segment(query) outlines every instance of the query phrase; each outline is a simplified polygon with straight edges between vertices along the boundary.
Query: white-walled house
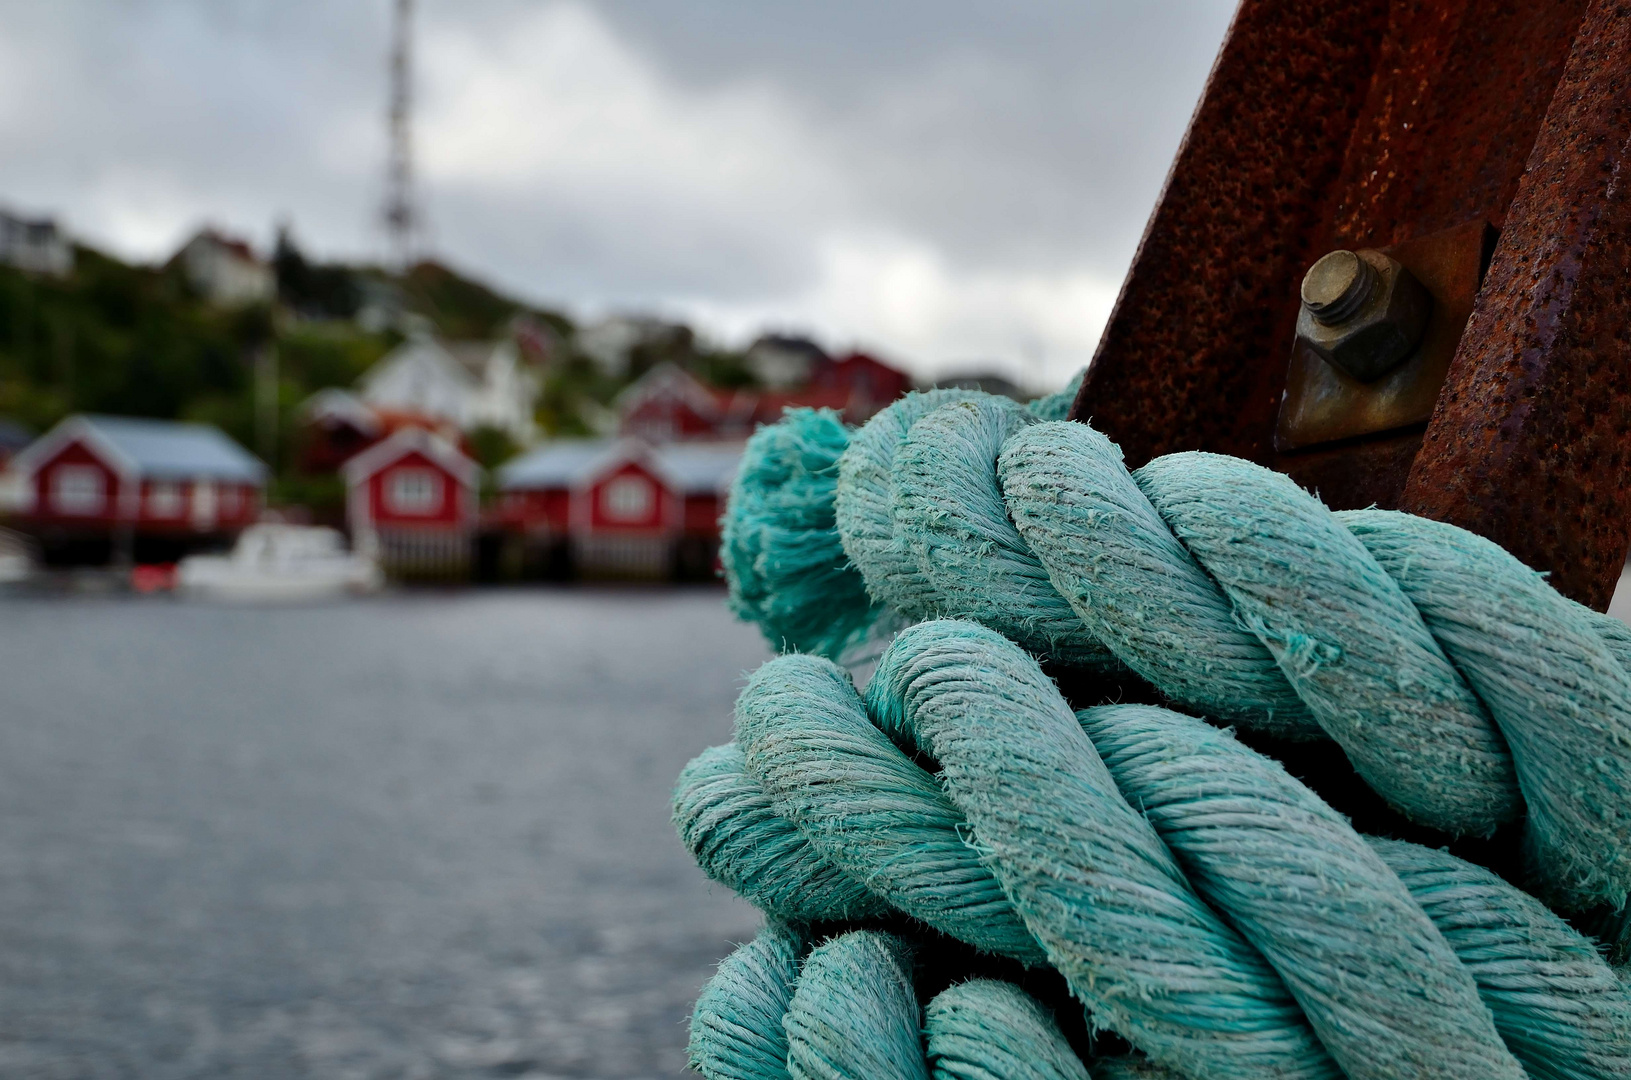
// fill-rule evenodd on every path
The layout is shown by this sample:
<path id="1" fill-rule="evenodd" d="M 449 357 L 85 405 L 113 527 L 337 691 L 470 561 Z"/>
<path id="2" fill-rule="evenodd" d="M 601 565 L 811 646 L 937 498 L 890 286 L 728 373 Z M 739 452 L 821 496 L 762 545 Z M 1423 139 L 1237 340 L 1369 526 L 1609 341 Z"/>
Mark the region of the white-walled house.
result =
<path id="1" fill-rule="evenodd" d="M 384 411 L 411 413 L 446 422 L 466 432 L 485 425 L 503 430 L 519 443 L 528 445 L 537 437 L 534 409 L 540 386 L 538 376 L 526 366 L 513 337 L 489 343 L 463 343 L 449 348 L 427 333 L 415 333 L 371 368 L 361 378 L 357 395 L 365 405 Z"/>
<path id="2" fill-rule="evenodd" d="M 29 272 L 64 277 L 72 271 L 74 262 L 73 250 L 66 236 L 52 218 L 26 218 L 0 209 L 0 262 Z"/>
<path id="3" fill-rule="evenodd" d="M 276 281 L 272 266 L 257 257 L 246 241 L 225 235 L 211 228 L 205 228 L 192 237 L 177 253 L 173 261 L 178 262 L 190 285 L 210 303 L 226 307 L 233 307 L 272 302 L 276 293 Z"/>

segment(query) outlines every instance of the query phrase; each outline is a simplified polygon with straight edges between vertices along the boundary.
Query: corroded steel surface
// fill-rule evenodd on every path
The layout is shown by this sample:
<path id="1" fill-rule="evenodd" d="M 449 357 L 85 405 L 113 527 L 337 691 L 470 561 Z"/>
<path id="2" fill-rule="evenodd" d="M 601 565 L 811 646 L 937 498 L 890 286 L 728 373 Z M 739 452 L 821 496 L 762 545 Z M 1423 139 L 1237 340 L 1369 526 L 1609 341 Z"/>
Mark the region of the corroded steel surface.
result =
<path id="1" fill-rule="evenodd" d="M 1164 452 L 1197 448 L 1237 454 L 1294 472 L 1296 463 L 1273 452 L 1271 438 L 1290 353 L 1301 274 L 1316 256 L 1337 247 L 1382 247 L 1478 218 L 1501 224 L 1581 18 L 1585 0 L 1550 0 L 1541 4 L 1491 0 L 1356 0 L 1298 3 L 1283 0 L 1244 0 L 1078 399 L 1076 411 L 1121 443 L 1131 466 Z"/>
<path id="2" fill-rule="evenodd" d="M 1416 0 L 1392 4 L 1377 70 L 1333 196 L 1323 248 L 1388 245 L 1481 218 L 1500 228 L 1585 9 L 1586 0 Z"/>
<path id="3" fill-rule="evenodd" d="M 1509 212 L 1482 292 L 1404 492 L 1403 508 L 1465 526 L 1496 540 L 1538 569 L 1550 571 L 1562 592 L 1599 607 L 1606 604 L 1628 545 L 1631 504 L 1631 190 L 1631 2 L 1598 0 L 1589 11 Z"/>
<path id="4" fill-rule="evenodd" d="M 1230 30 L 1075 408 L 1121 444 L 1131 466 L 1169 450 L 1203 448 L 1255 457 L 1267 446 L 1287 353 L 1281 348 L 1273 366 L 1259 362 L 1272 339 L 1283 335 L 1288 349 L 1296 295 L 1326 193 L 1340 170 L 1354 120 L 1363 104 L 1387 11 L 1385 0 L 1244 0 Z"/>
<path id="5" fill-rule="evenodd" d="M 1306 348 L 1300 335 L 1295 341 L 1275 438 L 1276 447 L 1286 451 L 1415 426 L 1418 431 L 1429 419 L 1475 301 L 1488 248 L 1493 244 L 1493 230 L 1480 220 L 1406 241 L 1383 251 L 1413 271 L 1434 298 L 1427 329 L 1419 346 L 1399 368 L 1368 383 L 1352 378 Z M 1407 459 L 1386 502 L 1395 503 L 1402 490 L 1409 463 Z M 1289 469 L 1294 458 L 1284 458 Z"/>

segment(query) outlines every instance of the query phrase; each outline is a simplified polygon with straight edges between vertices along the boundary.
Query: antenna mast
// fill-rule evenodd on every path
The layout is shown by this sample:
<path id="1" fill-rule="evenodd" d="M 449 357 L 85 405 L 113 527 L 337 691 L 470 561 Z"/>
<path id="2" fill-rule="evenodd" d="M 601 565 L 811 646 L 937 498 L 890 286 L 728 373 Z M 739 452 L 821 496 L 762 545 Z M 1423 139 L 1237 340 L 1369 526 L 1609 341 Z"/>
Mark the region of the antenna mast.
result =
<path id="1" fill-rule="evenodd" d="M 388 119 L 389 152 L 385 201 L 382 215 L 389 241 L 391 259 L 399 273 L 409 269 L 416 254 L 415 245 L 422 223 L 420 212 L 414 200 L 411 135 L 411 34 L 412 0 L 395 0 L 391 50 L 389 59 L 390 97 Z"/>

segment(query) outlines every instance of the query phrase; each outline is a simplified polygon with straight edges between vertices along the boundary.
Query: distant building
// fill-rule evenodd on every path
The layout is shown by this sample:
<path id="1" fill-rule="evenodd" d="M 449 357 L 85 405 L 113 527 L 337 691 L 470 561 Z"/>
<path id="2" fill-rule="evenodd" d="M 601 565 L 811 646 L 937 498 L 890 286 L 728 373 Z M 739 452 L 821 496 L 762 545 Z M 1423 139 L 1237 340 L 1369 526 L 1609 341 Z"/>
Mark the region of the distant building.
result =
<path id="1" fill-rule="evenodd" d="M 446 345 L 427 333 L 415 333 L 379 361 L 362 376 L 357 396 L 364 405 L 377 410 L 417 414 L 447 423 L 466 433 L 482 426 L 498 428 L 522 445 L 530 444 L 537 435 L 534 410 L 540 386 L 539 377 L 523 359 L 523 343 L 514 334 L 494 342 L 463 342 Z"/>
<path id="2" fill-rule="evenodd" d="M 74 262 L 73 248 L 53 218 L 26 218 L 0 210 L 0 262 L 28 272 L 64 277 L 72 272 Z"/>
<path id="3" fill-rule="evenodd" d="M 125 545 L 129 556 L 158 551 L 156 558 L 229 538 L 258 518 L 268 472 L 264 465 L 218 429 L 208 425 L 123 417 L 77 415 L 61 422 L 14 458 L 11 469 L 22 478 L 23 495 L 18 522 L 49 547 L 74 547 L 109 558 Z"/>
<path id="4" fill-rule="evenodd" d="M 693 332 L 687 326 L 653 317 L 613 315 L 579 328 L 575 339 L 578 352 L 589 358 L 602 373 L 615 378 L 625 377 L 641 367 L 648 367 L 667 359 L 673 359 L 690 351 L 693 343 Z"/>
<path id="5" fill-rule="evenodd" d="M 773 390 L 787 390 L 807 385 L 818 367 L 830 358 L 819 345 L 805 337 L 777 334 L 767 334 L 757 338 L 744 353 L 745 365 L 763 387 Z"/>
<path id="6" fill-rule="evenodd" d="M 270 303 L 276 296 L 276 278 L 272 265 L 258 258 L 246 241 L 223 234 L 213 229 L 205 228 L 195 235 L 177 252 L 172 261 L 179 264 L 189 284 L 208 302 L 223 307 L 237 307 L 260 303 Z"/>
<path id="7" fill-rule="evenodd" d="M 591 576 L 706 578 L 712 574 L 717 557 L 720 511 L 743 452 L 741 442 L 652 444 L 638 438 L 563 441 L 543 446 L 505 465 L 498 473 L 499 498 L 494 517 L 499 527 L 523 538 L 535 558 Z"/>
<path id="8" fill-rule="evenodd" d="M 347 518 L 355 550 L 378 558 L 383 569 L 394 577 L 456 579 L 469 575 L 477 520 L 480 467 L 450 442 L 422 428 L 406 427 L 347 461 L 341 472 L 347 486 Z"/>
<path id="9" fill-rule="evenodd" d="M 841 393 L 846 401 L 841 409 L 847 422 L 854 424 L 863 423 L 892 402 L 913 389 L 913 382 L 910 376 L 866 353 L 852 352 L 817 365 L 808 384 L 810 390 Z"/>
<path id="10" fill-rule="evenodd" d="M 315 476 L 337 473 L 344 463 L 388 434 L 384 420 L 352 393 L 338 388 L 328 388 L 314 393 L 301 404 L 297 412 L 299 431 L 296 452 L 296 470 L 304 475 Z"/>
<path id="11" fill-rule="evenodd" d="M 787 391 L 731 390 L 711 388 L 675 364 L 659 364 L 625 389 L 612 403 L 618 417 L 618 433 L 658 443 L 677 440 L 747 438 L 759 425 L 777 422 L 788 407 L 830 408 L 852 424 L 861 424 L 912 388 L 911 377 L 865 354 L 853 353 L 837 359 L 825 358 L 814 365 L 806 385 Z"/>
<path id="12" fill-rule="evenodd" d="M 734 434 L 729 414 L 730 394 L 710 388 L 675 364 L 665 363 L 653 368 L 621 392 L 612 403 L 617 414 L 619 434 L 658 443 L 684 439 L 719 438 Z"/>

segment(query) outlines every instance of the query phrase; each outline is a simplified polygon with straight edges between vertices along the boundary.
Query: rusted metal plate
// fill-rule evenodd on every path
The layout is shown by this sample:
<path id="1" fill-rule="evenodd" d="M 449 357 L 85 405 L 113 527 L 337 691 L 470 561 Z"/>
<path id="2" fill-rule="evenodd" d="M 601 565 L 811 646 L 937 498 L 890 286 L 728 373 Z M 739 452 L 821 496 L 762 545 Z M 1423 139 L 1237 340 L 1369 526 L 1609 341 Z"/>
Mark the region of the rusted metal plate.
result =
<path id="1" fill-rule="evenodd" d="M 1401 366 L 1378 379 L 1364 383 L 1333 366 L 1304 345 L 1301 338 L 1295 338 L 1275 436 L 1275 449 L 1284 452 L 1426 423 L 1431 416 L 1458 343 L 1472 311 L 1486 257 L 1494 241 L 1494 230 L 1485 222 L 1477 221 L 1380 249 L 1413 272 L 1433 297 L 1433 308 L 1419 346 Z"/>
<path id="2" fill-rule="evenodd" d="M 1475 310 L 1401 500 L 1403 508 L 1464 526 L 1496 540 L 1537 569 L 1547 570 L 1562 592 L 1599 607 L 1607 604 L 1631 537 L 1631 190 L 1631 2 L 1599 0 L 1589 10 L 1510 210 Z"/>
<path id="3" fill-rule="evenodd" d="M 1245 0 L 1237 12 L 1079 397 L 1075 411 L 1118 440 L 1131 466 L 1173 449 L 1204 448 L 1258 458 L 1268 447 L 1289 341 L 1285 283 L 1297 281 L 1311 259 L 1313 237 L 1366 94 L 1388 10 L 1386 0 Z M 1272 367 L 1259 361 L 1283 337 Z"/>
<path id="4" fill-rule="evenodd" d="M 1465 0 L 1321 3 L 1245 0 L 1222 50 L 1073 412 L 1120 441 L 1131 465 L 1180 449 L 1209 449 L 1284 467 L 1271 443 L 1296 318 L 1298 280 L 1312 260 L 1332 248 L 1383 247 L 1479 218 L 1500 226 L 1581 18 L 1585 0 L 1550 0 L 1543 4 Z"/>
<path id="5" fill-rule="evenodd" d="M 1623 144 L 1631 119 L 1624 111 L 1631 61 L 1624 48 L 1626 0 L 1419 0 L 1415 2 L 1244 0 L 1072 413 L 1117 439 L 1132 467 L 1167 451 L 1203 449 L 1245 456 L 1317 485 L 1331 506 L 1402 506 L 1466 525 L 1502 541 L 1580 600 L 1605 603 L 1627 546 L 1626 441 L 1631 435 L 1622 381 L 1628 377 Z M 1297 312 L 1299 276 L 1314 258 L 1333 248 L 1389 247 L 1476 218 L 1507 229 L 1417 460 L 1406 451 L 1415 435 L 1369 434 L 1332 447 L 1281 453 L 1271 444 Z"/>

